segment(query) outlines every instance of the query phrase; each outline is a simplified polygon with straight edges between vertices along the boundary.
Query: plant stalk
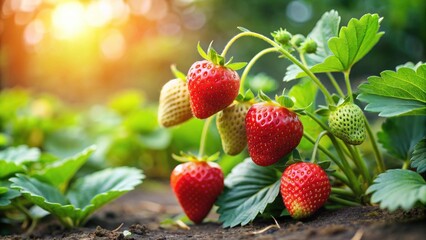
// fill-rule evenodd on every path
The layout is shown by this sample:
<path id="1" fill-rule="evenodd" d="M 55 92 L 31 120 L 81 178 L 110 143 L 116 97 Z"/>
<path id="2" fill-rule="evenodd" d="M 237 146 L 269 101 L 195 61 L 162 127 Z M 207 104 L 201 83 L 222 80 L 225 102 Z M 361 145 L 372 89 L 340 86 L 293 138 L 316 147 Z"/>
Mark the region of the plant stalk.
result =
<path id="1" fill-rule="evenodd" d="M 372 145 L 378 171 L 378 174 L 383 173 L 385 170 L 385 165 L 381 154 L 378 147 L 375 137 L 373 133 L 370 125 L 365 115 L 364 116 L 364 120 L 367 133 L 370 139 L 371 145 Z"/>
<path id="2" fill-rule="evenodd" d="M 329 200 L 340 204 L 342 205 L 355 207 L 357 206 L 361 206 L 361 204 L 356 202 L 350 201 L 346 199 L 344 199 L 334 196 L 329 196 Z"/>
<path id="3" fill-rule="evenodd" d="M 343 71 L 344 75 L 345 82 L 347 89 L 347 94 L 349 97 L 351 103 L 353 103 L 352 89 L 351 86 L 349 77 L 350 73 L 350 69 L 348 70 L 344 72 Z"/>
<path id="4" fill-rule="evenodd" d="M 360 171 L 366 183 L 370 184 L 371 180 L 371 178 L 368 170 L 364 160 L 361 157 L 359 152 L 357 148 L 345 143 L 346 148 L 348 149 L 351 154 L 353 161 L 356 166 Z"/>
<path id="5" fill-rule="evenodd" d="M 329 132 L 325 131 L 322 131 L 317 138 L 316 142 L 315 142 L 311 158 L 311 161 L 312 163 L 316 163 L 315 156 L 316 158 L 316 154 L 319 146 L 319 143 L 322 137 L 326 135 Z"/>
<path id="6" fill-rule="evenodd" d="M 199 152 L 198 157 L 199 159 L 203 158 L 205 149 L 205 147 L 207 136 L 209 126 L 213 118 L 213 116 L 210 116 L 212 117 L 207 118 L 204 124 L 201 137 L 200 144 Z"/>
<path id="7" fill-rule="evenodd" d="M 333 193 L 339 195 L 348 197 L 353 198 L 355 197 L 355 195 L 351 190 L 339 188 L 332 187 L 331 189 L 331 193 Z"/>
<path id="8" fill-rule="evenodd" d="M 335 88 L 340 97 L 344 98 L 345 95 L 344 94 L 342 90 L 338 84 L 336 80 L 333 75 L 329 72 L 326 73 L 326 74 L 330 80 L 330 81 Z"/>
<path id="9" fill-rule="evenodd" d="M 241 77 L 240 82 L 240 87 L 239 92 L 242 94 L 244 94 L 244 83 L 247 77 L 249 72 L 258 59 L 264 55 L 268 53 L 274 52 L 278 52 L 278 50 L 276 48 L 272 47 L 271 48 L 267 48 L 261 51 L 254 56 L 247 65 L 244 70 Z"/>
<path id="10" fill-rule="evenodd" d="M 295 64 L 305 72 L 318 86 L 326 98 L 327 102 L 331 104 L 333 100 L 329 92 L 317 77 L 305 66 L 297 59 L 286 50 L 278 44 L 277 43 L 261 34 L 249 31 L 245 31 L 247 32 L 242 32 L 236 35 L 228 42 L 224 48 L 224 49 L 221 54 L 224 58 L 226 54 L 229 49 L 234 42 L 241 37 L 248 36 L 257 38 L 262 40 L 268 43 L 274 47 L 292 62 Z"/>

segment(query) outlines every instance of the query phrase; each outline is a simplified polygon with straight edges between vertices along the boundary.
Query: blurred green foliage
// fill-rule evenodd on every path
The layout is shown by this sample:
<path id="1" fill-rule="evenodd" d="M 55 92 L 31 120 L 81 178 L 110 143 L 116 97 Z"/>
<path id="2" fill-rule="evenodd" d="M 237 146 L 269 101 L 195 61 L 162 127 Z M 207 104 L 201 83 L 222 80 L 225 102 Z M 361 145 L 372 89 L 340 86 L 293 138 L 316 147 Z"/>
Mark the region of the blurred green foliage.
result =
<path id="1" fill-rule="evenodd" d="M 199 140 L 203 126 L 203 120 L 193 119 L 175 128 L 167 129 L 159 126 L 157 120 L 157 105 L 149 103 L 142 92 L 135 90 L 128 90 L 117 93 L 106 104 L 87 107 L 80 107 L 67 104 L 51 95 L 38 94 L 22 89 L 9 89 L 0 92 L 0 124 L 0 146 L 2 150 L 10 146 L 26 145 L 38 148 L 59 157 L 67 157 L 93 144 L 97 145 L 97 150 L 82 170 L 85 173 L 111 166 L 136 166 L 143 169 L 147 175 L 153 177 L 168 178 L 171 170 L 178 163 L 171 159 L 171 154 L 185 151 L 198 152 Z M 206 149 L 207 154 L 213 154 L 221 149 L 220 139 L 215 126 L 210 126 Z M 223 155 L 220 161 L 226 168 L 226 173 L 245 156 L 231 157 Z"/>

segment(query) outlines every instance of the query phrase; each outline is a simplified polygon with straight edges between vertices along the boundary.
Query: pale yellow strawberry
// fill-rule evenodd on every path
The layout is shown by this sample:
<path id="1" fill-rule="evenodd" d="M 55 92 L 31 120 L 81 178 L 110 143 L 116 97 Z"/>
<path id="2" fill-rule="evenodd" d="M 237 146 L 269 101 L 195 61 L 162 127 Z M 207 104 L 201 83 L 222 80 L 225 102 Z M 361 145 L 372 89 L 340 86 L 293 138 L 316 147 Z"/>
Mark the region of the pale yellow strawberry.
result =
<path id="1" fill-rule="evenodd" d="M 168 81 L 162 88 L 160 94 L 159 106 L 158 113 L 158 120 L 161 125 L 165 127 L 171 127 L 182 123 L 190 119 L 192 115 L 190 104 L 188 89 L 186 82 L 178 78 Z"/>
<path id="2" fill-rule="evenodd" d="M 222 141 L 222 146 L 225 153 L 229 155 L 236 155 L 243 151 L 243 150 L 247 144 L 245 122 L 245 117 L 251 105 L 252 104 L 246 103 L 239 103 L 233 104 L 225 109 L 218 113 L 216 120 L 217 127 Z"/>

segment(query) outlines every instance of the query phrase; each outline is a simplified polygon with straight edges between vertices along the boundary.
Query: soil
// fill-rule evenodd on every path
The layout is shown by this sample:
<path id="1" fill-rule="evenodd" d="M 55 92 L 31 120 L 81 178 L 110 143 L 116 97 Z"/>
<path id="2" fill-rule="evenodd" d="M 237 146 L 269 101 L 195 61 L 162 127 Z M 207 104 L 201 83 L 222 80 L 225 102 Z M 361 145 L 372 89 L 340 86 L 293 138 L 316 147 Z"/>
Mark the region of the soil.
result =
<path id="1" fill-rule="evenodd" d="M 423 239 L 426 234 L 426 209 L 418 209 L 408 212 L 398 211 L 391 213 L 372 206 L 343 208 L 334 210 L 321 210 L 310 219 L 302 222 L 294 220 L 288 217 L 277 219 L 280 228 L 272 221 L 258 221 L 243 227 L 239 227 L 223 229 L 217 221 L 217 216 L 213 212 L 204 223 L 199 225 L 191 225 L 189 230 L 173 225 L 160 224 L 165 220 L 182 213 L 172 193 L 166 184 L 152 184 L 147 187 L 133 191 L 103 208 L 92 217 L 85 226 L 71 230 L 63 229 L 56 219 L 49 217 L 41 222 L 30 236 L 18 233 L 0 237 L 2 239 L 90 239 L 151 239 L 155 240 L 166 239 L 260 239 L 264 240 L 275 239 L 350 239 L 354 240 L 381 239 L 402 239 L 406 240 Z M 125 237 L 128 232 L 132 234 Z"/>

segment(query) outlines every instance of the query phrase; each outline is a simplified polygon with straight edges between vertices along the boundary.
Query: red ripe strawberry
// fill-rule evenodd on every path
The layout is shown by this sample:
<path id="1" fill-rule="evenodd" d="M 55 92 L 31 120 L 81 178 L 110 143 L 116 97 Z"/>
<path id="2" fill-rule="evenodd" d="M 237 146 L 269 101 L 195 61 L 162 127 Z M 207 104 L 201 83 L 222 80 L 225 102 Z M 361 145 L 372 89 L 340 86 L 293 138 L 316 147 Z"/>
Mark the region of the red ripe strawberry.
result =
<path id="1" fill-rule="evenodd" d="M 319 166 L 317 164 L 304 162 L 301 162 L 290 165 L 284 172 L 281 178 L 281 185 L 280 189 L 283 201 L 291 216 L 296 219 L 302 219 L 310 216 L 325 204 L 331 192 L 331 186 L 329 180 L 325 171 Z"/>
<path id="2" fill-rule="evenodd" d="M 233 70 L 221 65 L 217 65 L 212 62 L 205 60 L 201 61 L 198 61 L 193 64 L 190 69 L 187 76 L 191 107 L 194 116 L 201 119 L 205 119 L 229 106 L 234 100 L 237 97 L 240 84 L 240 79 L 238 73 Z"/>
<path id="3" fill-rule="evenodd" d="M 246 130 L 248 145 L 248 152 L 252 159 L 257 165 L 266 166 L 274 164 L 281 158 L 290 153 L 299 143 L 303 134 L 303 126 L 297 115 L 293 112 L 284 107 L 278 105 L 271 102 L 265 102 L 263 103 L 254 104 L 249 110 L 246 117 Z"/>
<path id="4" fill-rule="evenodd" d="M 207 216 L 216 200 L 224 188 L 224 177 L 221 169 L 217 163 L 200 161 L 198 162 L 187 162 L 176 166 L 171 175 L 171 186 L 179 202 L 189 219 L 195 223 L 201 223 L 203 219 Z"/>

